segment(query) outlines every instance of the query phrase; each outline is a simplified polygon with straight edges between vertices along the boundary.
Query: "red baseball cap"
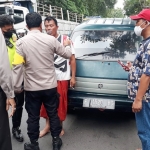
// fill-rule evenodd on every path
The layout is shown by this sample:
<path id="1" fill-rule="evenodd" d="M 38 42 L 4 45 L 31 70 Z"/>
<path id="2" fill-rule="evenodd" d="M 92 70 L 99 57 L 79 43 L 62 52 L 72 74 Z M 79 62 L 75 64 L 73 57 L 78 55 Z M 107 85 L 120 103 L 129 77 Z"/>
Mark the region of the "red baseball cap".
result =
<path id="1" fill-rule="evenodd" d="M 143 9 L 139 14 L 132 16 L 129 17 L 133 20 L 143 19 L 149 21 L 150 21 L 150 9 Z"/>

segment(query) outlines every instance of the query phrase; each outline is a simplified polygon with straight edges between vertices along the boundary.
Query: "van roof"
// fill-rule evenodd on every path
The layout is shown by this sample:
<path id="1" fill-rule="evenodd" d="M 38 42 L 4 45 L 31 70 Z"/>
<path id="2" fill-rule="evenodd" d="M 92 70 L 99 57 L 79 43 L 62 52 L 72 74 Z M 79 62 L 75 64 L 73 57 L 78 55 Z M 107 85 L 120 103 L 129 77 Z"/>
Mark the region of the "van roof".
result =
<path id="1" fill-rule="evenodd" d="M 135 26 L 135 21 L 134 21 L 129 18 L 93 18 L 91 19 L 90 19 L 82 23 L 76 27 L 74 31 L 81 30 L 87 30 L 98 29 L 100 27 L 106 27 L 106 28 L 108 27 L 111 28 L 109 27 L 113 28 L 120 27 L 125 28 L 129 27 L 127 28 L 132 28 L 132 31 L 134 26 Z"/>

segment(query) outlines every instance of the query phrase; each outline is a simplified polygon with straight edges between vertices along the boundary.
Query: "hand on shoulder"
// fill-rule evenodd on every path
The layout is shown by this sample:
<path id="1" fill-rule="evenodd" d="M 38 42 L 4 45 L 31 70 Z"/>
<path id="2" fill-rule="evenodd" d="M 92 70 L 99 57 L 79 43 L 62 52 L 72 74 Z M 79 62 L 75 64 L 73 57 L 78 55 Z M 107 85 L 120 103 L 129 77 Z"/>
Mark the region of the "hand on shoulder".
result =
<path id="1" fill-rule="evenodd" d="M 67 39 L 65 41 L 64 39 L 64 44 L 65 48 L 66 46 L 70 46 L 71 44 L 71 40 Z"/>

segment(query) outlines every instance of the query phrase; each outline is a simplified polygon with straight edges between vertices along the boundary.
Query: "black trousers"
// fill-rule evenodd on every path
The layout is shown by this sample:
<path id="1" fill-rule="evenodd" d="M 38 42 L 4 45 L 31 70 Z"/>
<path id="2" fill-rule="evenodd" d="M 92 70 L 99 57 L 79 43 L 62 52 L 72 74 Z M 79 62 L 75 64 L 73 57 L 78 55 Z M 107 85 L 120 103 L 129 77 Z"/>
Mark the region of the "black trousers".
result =
<path id="1" fill-rule="evenodd" d="M 43 103 L 46 109 L 48 115 L 50 119 L 50 128 L 52 137 L 56 137 L 59 136 L 62 129 L 62 128 L 59 117 L 58 116 L 57 110 L 59 105 L 59 95 L 57 92 L 57 88 L 53 88 L 53 89 L 44 90 L 40 91 L 25 91 L 25 107 L 27 111 L 28 115 L 28 121 L 27 119 L 28 128 L 27 126 L 28 135 L 30 139 L 30 141 L 37 141 L 39 137 L 39 127 L 40 111 L 42 103 Z"/>
<path id="2" fill-rule="evenodd" d="M 16 94 L 15 95 L 16 109 L 16 110 L 12 118 L 12 122 L 13 128 L 15 128 L 20 127 L 21 123 L 23 109 L 24 101 L 24 90 L 23 92 Z"/>
<path id="3" fill-rule="evenodd" d="M 0 87 L 0 150 L 12 150 L 12 146 L 11 142 L 10 131 L 9 125 L 8 114 L 6 110 L 6 96 Z"/>

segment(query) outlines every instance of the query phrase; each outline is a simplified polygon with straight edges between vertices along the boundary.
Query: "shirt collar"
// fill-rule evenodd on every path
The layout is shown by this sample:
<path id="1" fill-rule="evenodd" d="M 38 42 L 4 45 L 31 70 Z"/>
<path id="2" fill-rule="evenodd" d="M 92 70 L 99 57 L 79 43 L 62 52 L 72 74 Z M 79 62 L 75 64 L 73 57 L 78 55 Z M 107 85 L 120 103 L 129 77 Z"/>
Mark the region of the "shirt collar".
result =
<path id="1" fill-rule="evenodd" d="M 57 39 L 61 36 L 60 35 L 59 33 L 56 39 Z"/>
<path id="2" fill-rule="evenodd" d="M 150 37 L 147 38 L 142 41 L 143 42 L 144 42 L 150 39 Z"/>
<path id="3" fill-rule="evenodd" d="M 36 29 L 34 30 L 32 30 L 28 32 L 29 34 L 32 33 L 38 33 L 42 31 Z"/>

